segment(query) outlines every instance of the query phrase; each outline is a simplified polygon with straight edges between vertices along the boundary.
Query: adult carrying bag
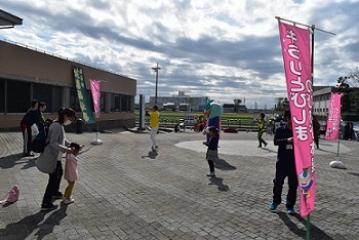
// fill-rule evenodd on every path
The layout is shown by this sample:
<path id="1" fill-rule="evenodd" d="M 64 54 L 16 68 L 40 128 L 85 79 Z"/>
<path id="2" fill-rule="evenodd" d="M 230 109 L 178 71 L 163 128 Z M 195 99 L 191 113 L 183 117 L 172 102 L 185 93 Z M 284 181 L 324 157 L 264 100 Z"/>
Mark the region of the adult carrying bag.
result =
<path id="1" fill-rule="evenodd" d="M 46 123 L 48 124 L 44 124 L 42 128 L 40 130 L 38 134 L 35 138 L 32 143 L 32 148 L 31 150 L 36 153 L 41 153 L 43 152 L 45 148 L 48 143 L 46 141 L 51 123 Z"/>

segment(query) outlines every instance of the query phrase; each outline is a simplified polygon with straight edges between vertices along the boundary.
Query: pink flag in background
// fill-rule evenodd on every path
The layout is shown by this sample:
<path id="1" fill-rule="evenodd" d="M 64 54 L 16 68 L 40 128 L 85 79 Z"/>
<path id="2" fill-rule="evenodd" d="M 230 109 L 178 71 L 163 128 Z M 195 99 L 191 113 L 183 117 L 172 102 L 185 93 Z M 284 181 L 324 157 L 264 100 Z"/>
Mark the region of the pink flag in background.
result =
<path id="1" fill-rule="evenodd" d="M 100 117 L 100 81 L 93 80 L 89 80 L 90 82 L 91 91 L 92 95 L 93 103 L 94 107 L 95 117 L 98 118 Z"/>
<path id="2" fill-rule="evenodd" d="M 314 143 L 313 138 L 312 113 L 313 102 L 311 72 L 310 41 L 310 33 L 308 29 L 304 29 L 291 25 L 279 21 L 279 27 L 282 50 L 287 86 L 288 97 L 292 119 L 293 138 L 296 167 L 298 177 L 300 196 L 300 215 L 303 217 L 311 213 L 314 209 L 316 185 L 315 186 L 316 178 L 314 164 Z"/>
<path id="3" fill-rule="evenodd" d="M 339 136 L 340 127 L 341 111 L 341 97 L 342 95 L 338 93 L 331 93 L 329 109 L 328 114 L 327 124 L 325 138 L 328 140 L 337 140 Z"/>

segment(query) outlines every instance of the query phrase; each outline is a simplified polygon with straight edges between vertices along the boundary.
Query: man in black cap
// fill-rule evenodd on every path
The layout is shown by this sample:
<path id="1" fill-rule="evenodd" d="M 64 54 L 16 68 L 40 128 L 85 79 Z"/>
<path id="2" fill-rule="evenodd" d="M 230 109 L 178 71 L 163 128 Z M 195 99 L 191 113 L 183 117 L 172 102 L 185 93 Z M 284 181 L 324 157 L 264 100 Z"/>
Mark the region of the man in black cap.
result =
<path id="1" fill-rule="evenodd" d="M 288 177 L 288 188 L 289 186 L 286 202 L 287 214 L 295 214 L 294 207 L 296 201 L 297 193 L 298 182 L 296 170 L 294 150 L 293 141 L 293 135 L 292 128 L 291 115 L 290 111 L 286 111 L 284 115 L 287 122 L 288 123 L 278 128 L 276 131 L 274 139 L 274 145 L 278 146 L 277 160 L 276 167 L 275 178 L 273 181 L 274 185 L 273 190 L 273 201 L 270 205 L 269 208 L 271 211 L 276 210 L 278 206 L 281 202 L 281 198 L 282 190 L 285 178 Z"/>
<path id="2" fill-rule="evenodd" d="M 38 100 L 34 99 L 33 101 L 32 99 L 31 107 L 24 116 L 20 124 L 21 129 L 23 136 L 24 143 L 23 152 L 24 156 L 34 156 L 31 152 L 31 150 L 33 138 L 31 126 L 35 123 L 40 130 L 44 125 L 45 121 L 43 117 L 42 112 L 46 110 L 46 105 L 44 102 L 38 103 Z"/>
<path id="3" fill-rule="evenodd" d="M 35 116 L 34 118 L 35 113 L 38 108 L 38 100 L 34 98 L 31 102 L 31 107 L 26 113 L 20 123 L 20 127 L 22 132 L 24 142 L 23 147 L 23 152 L 24 156 L 34 156 L 32 155 L 31 154 L 32 132 L 32 131 L 31 127 L 35 121 Z"/>

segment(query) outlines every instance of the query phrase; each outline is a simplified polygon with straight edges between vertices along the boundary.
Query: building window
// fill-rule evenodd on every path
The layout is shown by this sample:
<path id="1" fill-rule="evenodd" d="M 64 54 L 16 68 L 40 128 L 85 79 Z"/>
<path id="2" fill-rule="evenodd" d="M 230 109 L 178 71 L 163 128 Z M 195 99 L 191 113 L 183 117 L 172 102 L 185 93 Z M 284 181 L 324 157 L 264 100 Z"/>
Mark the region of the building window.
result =
<path id="1" fill-rule="evenodd" d="M 100 108 L 101 112 L 105 112 L 105 93 L 104 92 L 100 92 Z"/>
<path id="2" fill-rule="evenodd" d="M 5 92 L 5 80 L 1 79 L 0 82 L 0 113 L 5 113 L 5 97 L 6 99 Z"/>
<path id="3" fill-rule="evenodd" d="M 121 110 L 121 95 L 117 94 L 114 94 L 113 112 L 120 112 Z"/>
<path id="4" fill-rule="evenodd" d="M 129 100 L 129 96 L 123 95 L 121 95 L 121 110 L 119 111 L 124 112 L 128 112 L 130 111 L 130 107 L 129 105 L 130 101 Z"/>
<path id="5" fill-rule="evenodd" d="M 52 101 L 52 85 L 34 83 L 33 86 L 33 99 L 38 99 L 40 103 L 41 102 L 45 102 L 46 104 L 46 108 L 45 112 L 53 112 Z"/>
<path id="6" fill-rule="evenodd" d="M 134 98 L 136 97 L 132 96 L 129 96 L 129 105 L 130 107 L 129 112 L 134 113 Z"/>
<path id="7" fill-rule="evenodd" d="M 87 90 L 87 94 L 89 99 L 90 108 L 93 113 L 94 111 L 94 106 L 93 101 L 92 94 L 91 90 Z"/>
<path id="8" fill-rule="evenodd" d="M 70 108 L 74 109 L 77 112 L 81 112 L 80 106 L 79 104 L 79 100 L 77 94 L 77 90 L 75 88 L 71 88 L 70 91 Z"/>
<path id="9" fill-rule="evenodd" d="M 57 86 L 52 86 L 52 111 L 53 113 L 57 113 L 59 108 L 62 107 L 63 107 L 61 103 L 62 103 L 61 98 L 61 87 Z"/>
<path id="10" fill-rule="evenodd" d="M 30 94 L 31 83 L 22 82 L 18 81 L 7 81 L 7 90 L 6 88 L 7 96 L 7 112 L 10 113 L 25 113 L 30 108 L 31 102 L 31 92 Z"/>

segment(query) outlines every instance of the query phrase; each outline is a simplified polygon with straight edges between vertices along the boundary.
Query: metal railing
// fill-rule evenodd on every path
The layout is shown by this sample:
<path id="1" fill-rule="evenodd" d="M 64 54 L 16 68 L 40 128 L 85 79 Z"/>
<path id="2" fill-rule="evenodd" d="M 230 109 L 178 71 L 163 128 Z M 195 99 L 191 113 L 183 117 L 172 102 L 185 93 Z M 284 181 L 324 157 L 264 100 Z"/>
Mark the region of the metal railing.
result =
<path id="1" fill-rule="evenodd" d="M 229 127 L 238 128 L 248 127 L 251 128 L 257 128 L 257 124 L 254 122 L 250 120 L 246 119 L 224 119 L 226 120 L 222 120 L 222 129 L 225 128 Z M 177 123 L 182 122 L 177 119 L 169 118 L 160 118 L 159 123 L 160 127 L 165 127 L 163 128 L 170 127 L 174 127 Z M 185 124 L 187 128 L 188 127 L 192 127 L 196 124 Z M 145 119 L 145 125 L 149 125 L 149 119 Z M 136 121 L 137 123 L 138 126 L 138 121 Z"/>

